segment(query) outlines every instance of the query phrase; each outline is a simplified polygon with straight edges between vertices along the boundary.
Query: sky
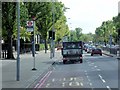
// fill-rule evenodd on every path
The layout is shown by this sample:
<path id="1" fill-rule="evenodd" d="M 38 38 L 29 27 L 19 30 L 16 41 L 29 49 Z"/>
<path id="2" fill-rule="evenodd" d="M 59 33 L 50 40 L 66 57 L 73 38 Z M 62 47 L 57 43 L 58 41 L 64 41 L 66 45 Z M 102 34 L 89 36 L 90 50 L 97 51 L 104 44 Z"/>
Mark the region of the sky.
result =
<path id="1" fill-rule="evenodd" d="M 118 15 L 118 3 L 120 0 L 58 0 L 61 1 L 65 4 L 65 7 L 71 8 L 66 10 L 68 11 L 65 12 L 65 16 L 67 17 L 67 23 L 69 27 L 70 30 L 73 30 L 78 27 L 82 28 L 82 33 L 85 33 L 86 34 L 90 32 L 94 34 L 95 33 L 95 29 L 101 25 L 103 21 L 112 20 L 113 17 Z"/>

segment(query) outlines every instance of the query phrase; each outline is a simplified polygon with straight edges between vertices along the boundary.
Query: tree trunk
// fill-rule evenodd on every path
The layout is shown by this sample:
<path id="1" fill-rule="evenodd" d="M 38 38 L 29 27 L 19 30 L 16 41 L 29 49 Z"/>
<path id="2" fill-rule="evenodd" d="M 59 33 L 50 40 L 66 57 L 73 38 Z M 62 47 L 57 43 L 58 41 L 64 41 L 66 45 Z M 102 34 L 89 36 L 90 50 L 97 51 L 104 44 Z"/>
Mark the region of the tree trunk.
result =
<path id="1" fill-rule="evenodd" d="M 12 36 L 11 38 L 12 35 L 9 36 L 8 34 L 7 41 L 7 59 L 15 59 L 13 55 L 12 40 Z"/>
<path id="2" fill-rule="evenodd" d="M 45 53 L 47 53 L 47 48 L 48 50 L 47 46 L 47 42 L 45 38 Z"/>

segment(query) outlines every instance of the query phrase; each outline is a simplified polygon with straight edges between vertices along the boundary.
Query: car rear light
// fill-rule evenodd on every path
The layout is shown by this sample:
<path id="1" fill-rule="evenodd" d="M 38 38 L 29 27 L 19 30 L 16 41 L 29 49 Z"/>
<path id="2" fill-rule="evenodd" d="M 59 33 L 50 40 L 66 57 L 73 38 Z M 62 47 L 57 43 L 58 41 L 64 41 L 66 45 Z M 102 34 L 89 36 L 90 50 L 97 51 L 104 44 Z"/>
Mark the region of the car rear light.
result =
<path id="1" fill-rule="evenodd" d="M 80 59 L 83 59 L 83 57 L 80 57 Z"/>
<path id="2" fill-rule="evenodd" d="M 67 58 L 63 58 L 62 60 L 67 60 Z"/>

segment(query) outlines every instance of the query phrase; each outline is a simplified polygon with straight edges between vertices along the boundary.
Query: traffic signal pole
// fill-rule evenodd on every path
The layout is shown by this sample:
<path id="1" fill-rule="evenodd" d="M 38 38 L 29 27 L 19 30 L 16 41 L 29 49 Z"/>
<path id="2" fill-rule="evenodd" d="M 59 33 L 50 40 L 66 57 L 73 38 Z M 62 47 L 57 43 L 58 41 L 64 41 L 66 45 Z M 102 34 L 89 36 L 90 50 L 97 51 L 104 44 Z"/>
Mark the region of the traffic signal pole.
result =
<path id="1" fill-rule="evenodd" d="M 18 0 L 17 5 L 17 27 L 18 31 L 17 36 L 17 68 L 16 71 L 17 69 L 16 73 L 17 71 L 16 76 L 16 80 L 19 81 L 20 79 L 20 1 Z"/>
<path id="2" fill-rule="evenodd" d="M 50 58 L 52 59 L 55 55 L 55 44 L 53 36 L 54 28 L 54 21 L 55 17 L 54 12 L 54 0 L 52 0 L 52 5 L 53 3 L 52 8 L 52 19 L 53 17 L 52 21 L 53 19 L 52 24 L 53 22 L 52 29 L 52 38 L 50 38 L 51 44 L 51 45 Z"/>

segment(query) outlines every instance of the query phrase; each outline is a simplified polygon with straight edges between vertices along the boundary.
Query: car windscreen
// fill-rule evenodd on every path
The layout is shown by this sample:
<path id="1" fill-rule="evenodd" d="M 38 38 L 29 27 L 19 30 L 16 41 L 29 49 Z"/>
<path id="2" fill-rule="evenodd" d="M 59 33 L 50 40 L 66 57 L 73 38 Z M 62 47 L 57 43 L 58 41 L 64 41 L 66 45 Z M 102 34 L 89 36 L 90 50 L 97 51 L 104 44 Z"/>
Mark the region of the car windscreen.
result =
<path id="1" fill-rule="evenodd" d="M 67 43 L 68 42 L 64 43 L 63 44 L 63 49 L 75 49 L 82 48 L 82 44 L 80 43 L 74 43 L 76 42 L 69 43 L 71 42 Z"/>

